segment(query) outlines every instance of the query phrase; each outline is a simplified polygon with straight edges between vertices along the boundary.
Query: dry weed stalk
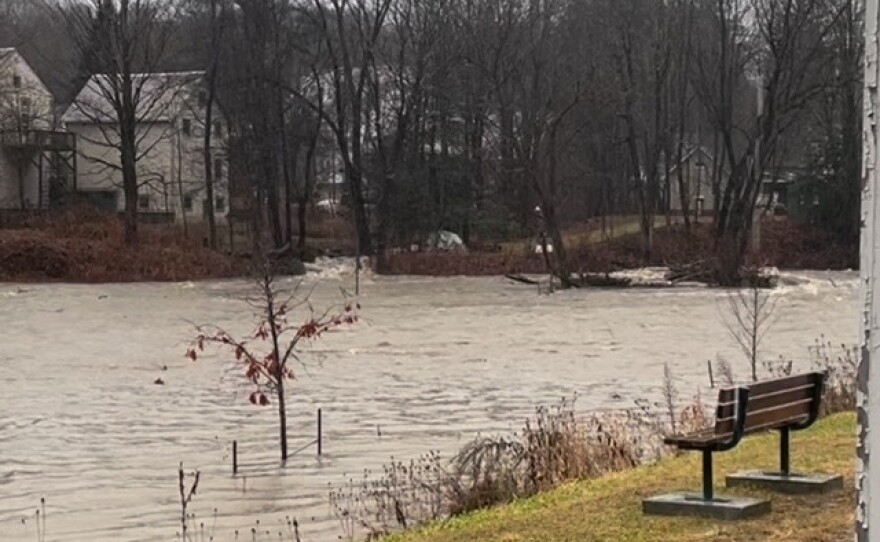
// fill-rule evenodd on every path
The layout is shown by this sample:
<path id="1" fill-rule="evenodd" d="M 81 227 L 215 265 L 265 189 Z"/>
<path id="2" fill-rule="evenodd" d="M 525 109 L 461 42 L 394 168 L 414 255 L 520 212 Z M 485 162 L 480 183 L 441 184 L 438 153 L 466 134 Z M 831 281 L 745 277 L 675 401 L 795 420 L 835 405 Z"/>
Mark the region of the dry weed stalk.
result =
<path id="1" fill-rule="evenodd" d="M 179 484 L 179 491 L 181 511 L 181 539 L 185 542 L 189 540 L 188 533 L 188 522 L 189 518 L 188 511 L 188 507 L 197 491 L 201 473 L 197 470 L 188 475 L 193 481 L 187 490 L 186 485 L 186 479 L 187 475 L 184 470 L 182 461 L 179 466 L 178 474 Z"/>

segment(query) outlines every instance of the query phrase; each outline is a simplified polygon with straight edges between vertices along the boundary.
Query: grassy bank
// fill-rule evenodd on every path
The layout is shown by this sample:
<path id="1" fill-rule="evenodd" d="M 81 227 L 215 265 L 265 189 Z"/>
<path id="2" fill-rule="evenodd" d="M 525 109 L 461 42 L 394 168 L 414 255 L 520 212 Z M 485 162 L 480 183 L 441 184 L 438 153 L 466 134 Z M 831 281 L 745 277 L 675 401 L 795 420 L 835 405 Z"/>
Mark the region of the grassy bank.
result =
<path id="1" fill-rule="evenodd" d="M 556 490 L 510 504 L 475 512 L 392 537 L 389 542 L 450 542 L 483 541 L 514 542 L 593 541 L 761 541 L 836 542 L 850 539 L 853 521 L 854 495 L 855 415 L 848 413 L 826 417 L 809 430 L 795 434 L 792 446 L 794 469 L 803 472 L 844 473 L 846 489 L 827 496 L 783 496 L 752 490 L 735 489 L 736 494 L 769 497 L 772 501 L 773 513 L 757 520 L 719 523 L 712 520 L 647 517 L 641 513 L 641 499 L 651 495 L 685 489 L 698 491 L 700 482 L 700 457 L 698 453 L 690 453 L 651 465 L 609 475 L 593 480 L 571 483 Z M 722 482 L 726 472 L 750 468 L 775 468 L 778 455 L 778 440 L 775 435 L 746 438 L 735 450 L 716 455 L 716 482 Z"/>

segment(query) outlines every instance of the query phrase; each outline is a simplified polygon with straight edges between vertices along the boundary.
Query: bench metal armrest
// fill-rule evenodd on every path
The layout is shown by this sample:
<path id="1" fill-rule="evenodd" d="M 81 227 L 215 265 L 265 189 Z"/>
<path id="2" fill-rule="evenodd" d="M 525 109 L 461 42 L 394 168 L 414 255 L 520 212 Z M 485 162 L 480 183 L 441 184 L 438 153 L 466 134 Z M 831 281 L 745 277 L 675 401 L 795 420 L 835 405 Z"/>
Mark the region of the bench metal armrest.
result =
<path id="1" fill-rule="evenodd" d="M 810 412 L 807 419 L 800 423 L 791 425 L 789 429 L 797 431 L 805 429 L 813 425 L 820 415 L 822 398 L 824 393 L 824 386 L 828 375 L 827 371 L 813 373 L 814 386 L 813 387 L 813 396 L 810 408 Z"/>
<path id="2" fill-rule="evenodd" d="M 719 443 L 713 446 L 713 451 L 727 451 L 737 446 L 744 434 L 747 411 L 748 407 L 749 391 L 748 387 L 738 387 L 736 390 L 736 396 L 737 400 L 736 407 L 736 416 L 732 434 L 728 441 Z"/>

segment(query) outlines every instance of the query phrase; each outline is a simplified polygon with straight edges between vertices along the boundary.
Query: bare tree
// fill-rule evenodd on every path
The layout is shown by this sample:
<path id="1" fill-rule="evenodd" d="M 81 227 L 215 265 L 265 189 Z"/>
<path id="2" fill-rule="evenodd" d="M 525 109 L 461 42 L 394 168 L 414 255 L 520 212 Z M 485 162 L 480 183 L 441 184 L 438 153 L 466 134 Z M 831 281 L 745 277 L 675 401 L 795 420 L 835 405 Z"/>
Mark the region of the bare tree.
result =
<path id="1" fill-rule="evenodd" d="M 718 281 L 731 285 L 740 282 L 740 269 L 748 250 L 754 215 L 765 173 L 779 156 L 782 136 L 790 131 L 822 86 L 821 80 L 812 76 L 825 60 L 823 43 L 843 10 L 822 0 L 794 0 L 783 2 L 771 0 L 702 0 L 700 4 L 701 24 L 695 28 L 699 35 L 695 66 L 695 86 L 709 119 L 719 138 L 719 148 L 729 174 L 719 190 L 715 230 L 718 258 Z"/>
<path id="2" fill-rule="evenodd" d="M 187 7 L 190 12 L 190 17 L 196 20 L 199 32 L 193 36 L 196 48 L 204 65 L 203 100 L 199 100 L 197 107 L 203 110 L 203 125 L 202 148 L 204 177 L 205 199 L 204 213 L 208 223 L 209 243 L 211 248 L 216 249 L 218 245 L 215 205 L 215 181 L 223 172 L 215 170 L 215 138 L 220 135 L 222 125 L 217 118 L 216 111 L 218 104 L 221 65 L 225 51 L 224 42 L 227 36 L 227 29 L 231 15 L 231 0 L 188 0 Z"/>
<path id="3" fill-rule="evenodd" d="M 758 378 L 757 371 L 760 352 L 760 347 L 767 332 L 772 325 L 776 299 L 770 291 L 761 288 L 755 282 L 747 289 L 739 289 L 727 294 L 727 309 L 723 316 L 725 324 L 731 336 L 735 339 L 750 365 L 752 380 L 757 382 Z"/>
<path id="4" fill-rule="evenodd" d="M 173 13 L 171 0 L 89 0 L 84 3 L 77 0 L 64 0 L 57 9 L 68 21 L 68 31 L 84 66 L 95 76 L 89 79 L 94 100 L 74 102 L 75 108 L 102 129 L 102 144 L 119 151 L 119 162 L 109 162 L 104 165 L 121 170 L 125 203 L 125 241 L 130 247 L 138 244 L 137 214 L 138 196 L 137 162 L 149 150 L 143 147 L 151 129 L 153 119 L 169 106 L 165 86 L 171 79 L 162 80 L 146 75 L 158 72 L 165 55 L 174 27 L 168 23 Z"/>
<path id="5" fill-rule="evenodd" d="M 295 378 L 294 362 L 301 362 L 299 356 L 301 343 L 317 340 L 330 330 L 357 322 L 356 304 L 346 301 L 342 307 L 332 307 L 321 313 L 315 312 L 307 295 L 299 295 L 299 286 L 291 293 L 286 293 L 278 286 L 271 261 L 264 259 L 255 274 L 255 295 L 247 301 L 258 312 L 258 324 L 252 338 L 238 338 L 222 328 L 213 325 L 197 326 L 197 334 L 194 346 L 187 351 L 187 357 L 195 361 L 208 343 L 213 343 L 230 350 L 236 361 L 241 364 L 245 376 L 257 388 L 249 396 L 250 403 L 266 407 L 270 402 L 266 392 L 273 393 L 277 400 L 279 427 L 279 442 L 282 462 L 288 459 L 286 392 L 286 382 Z M 266 346 L 265 353 L 258 350 L 261 344 Z M 294 319 L 303 323 L 294 323 Z"/>
<path id="6" fill-rule="evenodd" d="M 359 249 L 363 254 L 372 254 L 374 248 L 367 210 L 368 190 L 365 175 L 366 168 L 364 143 L 369 125 L 369 116 L 368 88 L 377 88 L 379 75 L 375 69 L 375 54 L 392 4 L 392 0 L 332 0 L 328 3 L 314 0 L 312 8 L 315 23 L 325 44 L 330 77 L 329 92 L 332 108 L 324 114 L 324 120 L 334 134 L 342 160 L 351 200 Z"/>

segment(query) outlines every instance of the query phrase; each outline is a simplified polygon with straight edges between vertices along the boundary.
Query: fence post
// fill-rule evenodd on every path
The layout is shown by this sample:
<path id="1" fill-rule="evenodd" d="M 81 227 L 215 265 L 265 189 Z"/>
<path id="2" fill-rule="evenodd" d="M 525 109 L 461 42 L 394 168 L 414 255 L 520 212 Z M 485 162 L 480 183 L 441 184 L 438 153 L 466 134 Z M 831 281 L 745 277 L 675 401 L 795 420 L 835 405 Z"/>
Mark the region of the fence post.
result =
<path id="1" fill-rule="evenodd" d="M 715 386 L 715 385 L 711 360 L 707 360 L 707 365 L 710 382 L 710 386 L 713 390 Z"/>
<path id="2" fill-rule="evenodd" d="M 320 457 L 322 454 L 322 409 L 318 407 L 317 414 L 317 455 Z"/>
<path id="3" fill-rule="evenodd" d="M 233 474 L 236 475 L 238 470 L 237 449 L 238 448 L 236 439 L 235 441 L 234 439 L 232 448 L 233 470 Z"/>

